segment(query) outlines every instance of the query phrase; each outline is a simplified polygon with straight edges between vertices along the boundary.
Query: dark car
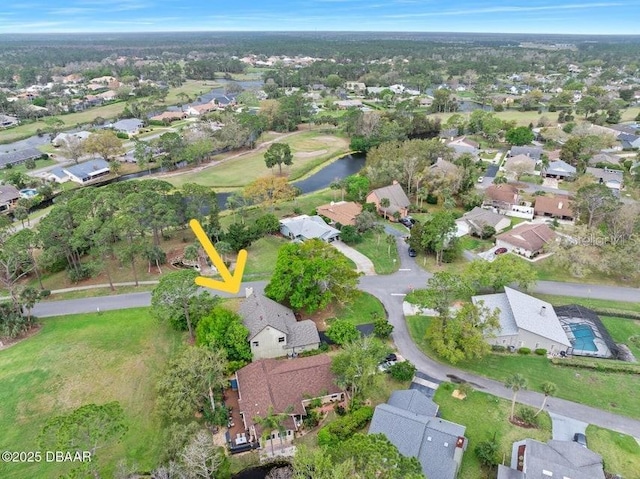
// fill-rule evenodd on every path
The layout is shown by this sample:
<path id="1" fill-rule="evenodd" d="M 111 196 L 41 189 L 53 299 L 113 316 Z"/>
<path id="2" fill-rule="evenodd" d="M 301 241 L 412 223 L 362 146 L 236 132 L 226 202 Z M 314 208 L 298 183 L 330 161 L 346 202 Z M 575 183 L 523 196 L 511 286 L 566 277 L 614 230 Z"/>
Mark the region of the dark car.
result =
<path id="1" fill-rule="evenodd" d="M 398 220 L 401 224 L 410 229 L 413 226 L 412 219 L 408 217 L 404 217 L 406 218 L 401 218 Z"/>
<path id="2" fill-rule="evenodd" d="M 391 353 L 386 356 L 385 361 L 389 362 L 392 361 L 397 361 L 397 356 L 395 353 Z"/>
<path id="3" fill-rule="evenodd" d="M 573 441 L 577 443 L 586 448 L 587 446 L 587 440 L 585 434 L 581 433 L 575 433 L 574 436 Z"/>
<path id="4" fill-rule="evenodd" d="M 507 248 L 501 247 L 502 248 L 497 248 L 494 253 L 496 255 L 504 254 L 508 252 Z"/>
<path id="5" fill-rule="evenodd" d="M 409 248 L 408 251 L 409 256 L 412 257 L 416 257 L 417 255 L 417 253 L 415 249 L 411 248 Z"/>

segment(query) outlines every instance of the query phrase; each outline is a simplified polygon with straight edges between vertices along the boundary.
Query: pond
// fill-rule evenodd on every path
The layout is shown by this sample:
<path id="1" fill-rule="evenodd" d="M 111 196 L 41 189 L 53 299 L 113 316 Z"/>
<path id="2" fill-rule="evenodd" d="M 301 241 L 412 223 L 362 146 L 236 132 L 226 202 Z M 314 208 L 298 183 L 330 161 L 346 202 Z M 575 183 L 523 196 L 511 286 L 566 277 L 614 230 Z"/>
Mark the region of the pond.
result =
<path id="1" fill-rule="evenodd" d="M 232 475 L 232 479 L 265 479 L 271 470 L 278 467 L 283 467 L 289 464 L 285 462 L 281 462 L 279 463 L 273 463 L 249 468 L 242 471 L 233 476 Z"/>

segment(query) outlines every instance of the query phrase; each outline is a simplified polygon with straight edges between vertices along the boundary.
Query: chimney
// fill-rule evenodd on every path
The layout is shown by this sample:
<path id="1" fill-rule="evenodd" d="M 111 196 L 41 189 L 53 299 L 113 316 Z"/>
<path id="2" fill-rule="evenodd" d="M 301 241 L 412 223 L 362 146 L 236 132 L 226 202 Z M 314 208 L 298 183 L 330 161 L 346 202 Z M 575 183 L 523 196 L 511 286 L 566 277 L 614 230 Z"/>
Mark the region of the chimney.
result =
<path id="1" fill-rule="evenodd" d="M 393 185 L 397 185 L 398 183 L 398 181 L 394 179 L 392 182 Z"/>
<path id="2" fill-rule="evenodd" d="M 540 313 L 541 316 L 545 316 L 546 312 L 546 306 L 542 305 L 544 306 L 541 306 Z"/>
<path id="3" fill-rule="evenodd" d="M 563 202 L 561 200 L 558 204 L 558 209 L 561 210 L 563 206 Z"/>
<path id="4" fill-rule="evenodd" d="M 247 298 L 253 294 L 253 289 L 252 287 L 249 287 L 245 288 L 245 297 L 247 297 Z"/>

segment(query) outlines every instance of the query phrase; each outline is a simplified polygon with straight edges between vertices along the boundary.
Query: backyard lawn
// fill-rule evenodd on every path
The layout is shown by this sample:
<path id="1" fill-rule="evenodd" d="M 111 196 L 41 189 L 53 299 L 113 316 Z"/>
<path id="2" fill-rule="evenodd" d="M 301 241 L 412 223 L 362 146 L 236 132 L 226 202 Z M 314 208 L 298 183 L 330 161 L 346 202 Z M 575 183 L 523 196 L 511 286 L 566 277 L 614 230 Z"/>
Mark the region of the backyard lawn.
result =
<path id="1" fill-rule="evenodd" d="M 594 290 L 600 285 L 613 285 L 627 287 L 639 287 L 640 283 L 636 282 L 635 283 L 614 274 L 606 275 L 602 273 L 596 272 L 586 275 L 582 277 L 578 277 L 571 275 L 567 268 L 558 264 L 553 256 L 531 263 L 538 274 L 538 279 L 542 280 L 568 282 L 589 284 L 593 284 Z M 520 258 L 520 261 L 527 261 L 525 260 Z"/>
<path id="2" fill-rule="evenodd" d="M 390 247 L 385 241 L 386 234 L 381 234 L 379 239 L 373 232 L 366 232 L 362 237 L 362 241 L 351 246 L 355 249 L 369 258 L 373 262 L 376 274 L 390 274 L 398 270 L 400 262 L 398 255 L 398 251 L 395 244 Z"/>
<path id="3" fill-rule="evenodd" d="M 636 375 L 600 371 L 556 366 L 544 357 L 533 355 L 505 354 L 490 354 L 481 360 L 465 361 L 455 364 L 458 368 L 500 381 L 516 373 L 522 373 L 527 380 L 529 389 L 540 392 L 542 383 L 549 380 L 558 386 L 558 397 L 615 413 L 640 419 L 640 410 L 638 406 L 637 392 L 640 388 L 640 376 Z M 431 318 L 419 316 L 410 316 L 406 318 L 409 331 L 416 345 L 430 357 L 435 357 L 424 337 Z"/>
<path id="4" fill-rule="evenodd" d="M 621 318 L 602 316 L 600 318 L 614 341 L 619 344 L 621 343 L 626 344 L 637 359 L 640 359 L 640 320 L 636 320 Z"/>
<path id="5" fill-rule="evenodd" d="M 0 170 L 0 180 L 3 180 L 7 174 L 14 172 L 20 172 L 26 174 L 33 170 L 27 169 L 25 164 L 23 163 L 10 168 L 4 168 Z M 57 164 L 56 160 L 48 159 L 40 159 L 36 161 L 36 169 L 38 169 L 50 166 Z"/>
<path id="6" fill-rule="evenodd" d="M 353 302 L 338 309 L 335 313 L 335 318 L 346 320 L 357 326 L 358 325 L 371 323 L 377 318 L 386 318 L 386 313 L 383 306 L 379 300 L 367 292 L 358 291 L 356 298 Z"/>
<path id="7" fill-rule="evenodd" d="M 470 479 L 495 478 L 495 470 L 491 472 L 482 468 L 473 449 L 481 442 L 495 439 L 499 445 L 499 457 L 506 464 L 510 464 L 511 451 L 513 442 L 526 438 L 530 438 L 545 442 L 551 439 L 551 421 L 547 413 L 539 414 L 539 428 L 522 428 L 509 423 L 510 401 L 474 390 L 463 400 L 452 397 L 452 393 L 455 387 L 452 383 L 442 383 L 436 392 L 434 400 L 440 407 L 441 418 L 467 426 L 465 436 L 469 439 L 469 446 L 464 454 L 459 479 Z"/>
<path id="8" fill-rule="evenodd" d="M 54 415 L 67 413 L 85 404 L 93 403 L 100 404 L 117 400 L 124 409 L 128 430 L 121 442 L 99 450 L 98 457 L 102 477 L 114 477 L 115 464 L 122 458 L 135 463 L 138 470 L 150 470 L 157 465 L 162 447 L 160 420 L 154 412 L 156 396 L 155 390 L 156 380 L 171 355 L 180 347 L 181 336 L 151 317 L 149 308 L 141 308 L 109 312 L 65 316 L 43 321 L 41 330 L 36 335 L 0 352 L 0 445 L 0 450 L 31 451 L 39 449 L 37 438 L 46 420 Z M 69 469 L 66 465 L 32 464 L 0 464 L 0 477 L 12 478 L 57 477 Z"/>
<path id="9" fill-rule="evenodd" d="M 589 448 L 603 457 L 605 467 L 605 471 L 613 475 L 617 474 L 625 478 L 632 478 L 637 477 L 640 470 L 640 446 L 637 441 L 633 437 L 592 425 L 589 425 L 586 432 Z"/>
<path id="10" fill-rule="evenodd" d="M 263 148 L 256 150 L 252 150 L 240 155 L 223 154 L 215 157 L 216 161 L 233 156 L 222 164 L 206 168 L 200 171 L 194 171 L 165 178 L 175 186 L 179 187 L 186 183 L 194 182 L 206 186 L 222 188 L 231 188 L 242 187 L 259 177 L 278 173 L 278 168 L 270 169 L 265 166 L 264 155 L 267 150 Z M 293 164 L 289 166 L 283 166 L 283 173 L 292 181 L 298 179 L 323 163 L 348 152 L 348 141 L 344 138 L 330 135 L 323 131 L 305 131 L 282 138 L 281 142 L 289 144 L 293 154 Z"/>
<path id="11" fill-rule="evenodd" d="M 279 248 L 283 245 L 288 243 L 289 241 L 282 237 L 278 236 L 266 236 L 254 242 L 247 249 L 248 254 L 243 281 L 253 281 L 267 279 L 271 276 L 275 268 Z"/>

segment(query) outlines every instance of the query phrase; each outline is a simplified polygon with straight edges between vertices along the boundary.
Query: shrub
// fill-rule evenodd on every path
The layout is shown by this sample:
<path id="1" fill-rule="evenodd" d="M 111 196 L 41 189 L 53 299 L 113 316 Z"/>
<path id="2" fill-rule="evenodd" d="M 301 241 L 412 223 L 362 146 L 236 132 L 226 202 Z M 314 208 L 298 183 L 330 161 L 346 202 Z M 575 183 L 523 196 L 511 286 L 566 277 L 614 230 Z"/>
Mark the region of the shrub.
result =
<path id="1" fill-rule="evenodd" d="M 374 335 L 381 339 L 387 339 L 393 331 L 394 327 L 384 318 L 379 318 L 374 321 Z"/>
<path id="2" fill-rule="evenodd" d="M 497 442 L 493 441 L 485 441 L 478 443 L 474 449 L 474 452 L 481 464 L 485 466 L 490 467 L 496 466 L 499 462 L 498 457 L 498 452 L 499 446 Z"/>
<path id="3" fill-rule="evenodd" d="M 537 427 L 538 423 L 538 419 L 536 416 L 536 412 L 533 408 L 527 407 L 523 407 L 519 409 L 517 416 L 528 426 L 533 426 Z"/>
<path id="4" fill-rule="evenodd" d="M 571 367 L 589 369 L 606 372 L 619 372 L 640 375 L 640 365 L 636 363 L 630 363 L 618 361 L 613 361 L 606 359 L 569 359 L 551 358 L 551 363 L 558 366 Z"/>
<path id="5" fill-rule="evenodd" d="M 350 225 L 346 225 L 341 228 L 340 237 L 344 243 L 349 244 L 355 244 L 361 241 L 361 235 L 357 231 L 355 227 Z"/>
<path id="6" fill-rule="evenodd" d="M 403 362 L 398 362 L 389 368 L 388 370 L 391 376 L 395 379 L 399 381 L 410 381 L 414 376 L 416 371 L 416 367 L 408 361 L 401 361 Z"/>
<path id="7" fill-rule="evenodd" d="M 506 347 L 502 345 L 492 345 L 491 347 L 492 351 L 497 352 L 504 352 L 506 351 Z"/>
<path id="8" fill-rule="evenodd" d="M 531 353 L 531 349 L 527 347 L 522 347 L 518 349 L 518 354 L 527 355 Z"/>
<path id="9" fill-rule="evenodd" d="M 129 135 L 127 133 L 123 132 L 116 132 L 116 137 L 120 139 L 129 139 Z"/>
<path id="10" fill-rule="evenodd" d="M 26 169 L 30 169 L 29 170 L 37 168 L 36 167 L 36 161 L 32 158 L 25 161 L 25 165 Z"/>
<path id="11" fill-rule="evenodd" d="M 341 404 L 337 403 L 336 403 L 334 407 L 334 410 L 338 416 L 345 416 L 347 413 L 346 409 Z"/>
<path id="12" fill-rule="evenodd" d="M 542 356 L 546 356 L 547 352 L 547 350 L 543 348 L 538 348 L 534 351 L 536 355 Z"/>
<path id="13" fill-rule="evenodd" d="M 88 266 L 82 263 L 78 268 L 68 268 L 67 273 L 69 278 L 72 283 L 77 283 L 92 276 L 92 269 Z"/>
<path id="14" fill-rule="evenodd" d="M 310 429 L 317 426 L 319 422 L 320 418 L 320 416 L 318 412 L 314 410 L 310 410 L 303 420 L 303 423 L 305 427 Z"/>
<path id="15" fill-rule="evenodd" d="M 360 337 L 360 333 L 353 324 L 346 320 L 335 319 L 327 330 L 326 335 L 330 340 L 339 345 L 342 345 L 354 341 Z"/>
<path id="16" fill-rule="evenodd" d="M 328 343 L 323 341 L 322 341 L 319 346 L 318 350 L 324 352 L 326 352 L 330 350 L 330 347 Z"/>

